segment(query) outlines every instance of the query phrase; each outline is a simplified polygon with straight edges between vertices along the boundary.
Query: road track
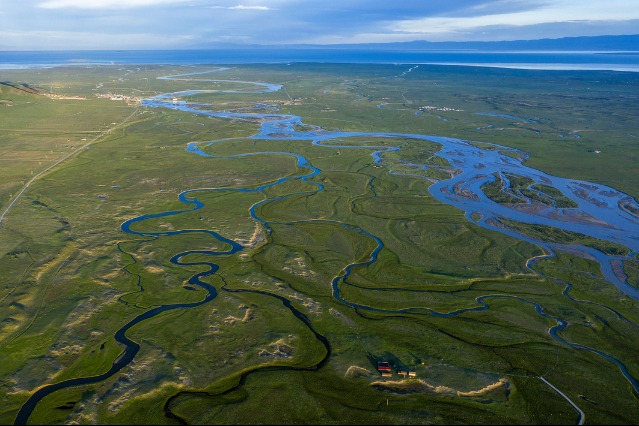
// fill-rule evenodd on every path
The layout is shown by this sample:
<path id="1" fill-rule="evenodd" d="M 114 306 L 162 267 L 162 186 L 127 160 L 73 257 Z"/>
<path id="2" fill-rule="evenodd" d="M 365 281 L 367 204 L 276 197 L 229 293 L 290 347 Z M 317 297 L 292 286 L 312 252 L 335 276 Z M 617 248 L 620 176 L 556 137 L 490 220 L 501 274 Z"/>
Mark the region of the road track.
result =
<path id="1" fill-rule="evenodd" d="M 137 106 L 127 117 L 115 126 L 103 131 L 85 144 L 80 146 L 55 162 L 37 174 L 29 180 L 13 198 L 5 210 L 0 215 L 0 223 L 1 225 L 5 217 L 14 205 L 20 198 L 23 194 L 30 186 L 34 182 L 70 158 L 74 156 L 97 141 L 110 134 L 123 126 L 137 113 L 138 109 Z"/>
<path id="2" fill-rule="evenodd" d="M 578 425 L 583 425 L 585 422 L 585 413 L 566 395 L 553 385 L 549 382 L 543 377 L 539 375 L 539 379 L 541 380 L 555 391 L 570 403 L 578 412 L 580 416 L 579 420 Z"/>

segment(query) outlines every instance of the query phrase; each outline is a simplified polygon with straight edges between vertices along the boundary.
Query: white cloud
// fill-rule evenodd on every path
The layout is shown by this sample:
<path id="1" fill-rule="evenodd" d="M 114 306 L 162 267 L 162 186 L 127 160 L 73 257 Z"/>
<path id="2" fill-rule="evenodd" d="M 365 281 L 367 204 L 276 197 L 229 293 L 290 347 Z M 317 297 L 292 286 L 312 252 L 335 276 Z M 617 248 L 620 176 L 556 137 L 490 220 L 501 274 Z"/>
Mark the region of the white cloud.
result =
<path id="1" fill-rule="evenodd" d="M 95 49 L 97 45 L 101 49 L 109 50 L 126 49 L 151 49 L 160 45 L 167 49 L 178 48 L 183 44 L 193 42 L 197 37 L 185 34 L 124 33 L 116 34 L 96 32 L 50 31 L 0 31 L 0 50 L 44 50 Z"/>
<path id="2" fill-rule="evenodd" d="M 154 48 L 213 46 L 216 42 L 227 40 L 237 43 L 277 44 L 312 43 L 324 44 L 345 43 L 364 43 L 421 40 L 437 41 L 504 40 L 592 35 L 637 33 L 639 18 L 639 0 L 447 0 L 451 7 L 440 7 L 424 0 L 399 0 L 397 9 L 377 0 L 326 0 L 319 2 L 295 0 L 0 0 L 0 18 L 26 12 L 30 19 L 23 20 L 4 19 L 0 31 L 0 45 L 13 50 L 27 45 L 45 48 L 52 46 L 83 47 L 94 41 L 95 49 L 122 43 L 121 48 L 131 48 L 132 44 Z M 173 33 L 193 35 L 195 39 L 182 40 L 150 36 L 168 29 Z M 120 36 L 133 31 L 143 34 L 140 40 L 125 40 Z M 4 35 L 9 31 L 24 31 L 24 39 Z M 60 41 L 61 34 L 77 30 L 81 35 L 64 37 L 64 42 Z M 99 41 L 88 35 L 94 33 L 99 37 Z M 39 32 L 40 37 L 26 37 Z"/>
<path id="3" fill-rule="evenodd" d="M 177 4 L 186 2 L 191 0 L 48 0 L 38 4 L 38 7 L 46 9 L 76 8 L 85 9 L 99 9 L 130 8 L 152 6 Z"/>
<path id="4" fill-rule="evenodd" d="M 608 0 L 604 2 L 588 2 L 573 0 L 564 0 L 555 2 L 547 6 L 532 10 L 520 12 L 499 14 L 489 14 L 481 16 L 467 17 L 432 17 L 394 22 L 391 26 L 392 31 L 420 34 L 454 33 L 460 31 L 472 30 L 492 26 L 523 26 L 563 22 L 590 21 L 621 21 L 639 18 L 639 9 L 627 0 Z"/>
<path id="5" fill-rule="evenodd" d="M 264 11 L 271 10 L 273 9 L 267 6 L 249 6 L 243 5 L 239 5 L 227 7 L 223 6 L 212 6 L 209 8 L 216 9 L 238 10 L 257 10 Z"/>
<path id="6" fill-rule="evenodd" d="M 270 8 L 266 6 L 250 6 L 239 5 L 231 7 L 228 9 L 235 10 L 270 10 Z"/>

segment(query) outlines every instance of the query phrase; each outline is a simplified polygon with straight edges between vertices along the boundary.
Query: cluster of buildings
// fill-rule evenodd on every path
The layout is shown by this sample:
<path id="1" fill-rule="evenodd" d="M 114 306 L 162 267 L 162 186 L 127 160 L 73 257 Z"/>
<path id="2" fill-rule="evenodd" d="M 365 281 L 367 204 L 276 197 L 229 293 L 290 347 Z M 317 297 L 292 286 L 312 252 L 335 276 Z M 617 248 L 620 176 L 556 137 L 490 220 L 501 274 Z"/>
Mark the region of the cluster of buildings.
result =
<path id="1" fill-rule="evenodd" d="M 393 377 L 394 366 L 392 366 L 389 362 L 385 361 L 378 361 L 377 365 L 377 369 L 379 373 L 380 373 L 382 377 Z M 416 372 L 403 369 L 397 369 L 396 372 L 399 375 L 405 378 L 409 377 L 412 378 L 416 377 Z"/>
<path id="2" fill-rule="evenodd" d="M 262 103 L 271 104 L 275 104 L 284 106 L 297 105 L 301 105 L 302 103 L 302 98 L 292 98 L 288 100 L 276 99 L 270 99 L 262 101 Z"/>
<path id="3" fill-rule="evenodd" d="M 446 107 L 440 107 L 428 105 L 420 107 L 419 108 L 420 111 L 425 111 L 430 110 L 441 111 L 445 112 L 450 111 L 458 112 L 462 112 L 465 110 Z"/>
<path id="4" fill-rule="evenodd" d="M 141 98 L 138 97 L 119 94 L 107 93 L 96 93 L 95 96 L 101 99 L 107 99 L 115 101 L 123 101 L 129 104 L 138 104 L 141 102 Z"/>
<path id="5" fill-rule="evenodd" d="M 43 93 L 45 92 L 41 93 L 41 94 L 49 98 L 54 99 L 76 100 L 86 100 L 86 96 L 74 96 L 57 94 L 49 93 Z"/>

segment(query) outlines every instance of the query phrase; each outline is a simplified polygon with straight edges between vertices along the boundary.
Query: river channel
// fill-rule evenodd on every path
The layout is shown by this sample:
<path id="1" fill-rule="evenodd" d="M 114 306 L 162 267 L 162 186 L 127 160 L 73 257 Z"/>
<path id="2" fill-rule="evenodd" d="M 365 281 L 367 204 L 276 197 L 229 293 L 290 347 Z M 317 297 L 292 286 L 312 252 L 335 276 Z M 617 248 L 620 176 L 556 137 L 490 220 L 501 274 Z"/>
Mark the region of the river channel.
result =
<path id="1" fill-rule="evenodd" d="M 192 90 L 162 94 L 143 101 L 142 105 L 151 108 L 168 108 L 198 115 L 227 119 L 259 121 L 261 127 L 252 139 L 304 141 L 329 148 L 369 150 L 376 164 L 392 169 L 397 163 L 389 164 L 385 159 L 384 153 L 401 151 L 400 147 L 387 146 L 379 142 L 384 138 L 400 138 L 435 142 L 443 148 L 436 154 L 448 165 L 419 164 L 407 161 L 402 164 L 410 169 L 423 171 L 433 168 L 449 173 L 450 178 L 433 182 L 429 189 L 434 198 L 463 210 L 468 220 L 490 230 L 504 233 L 540 246 L 551 256 L 556 250 L 567 250 L 597 260 L 606 279 L 629 297 L 639 300 L 639 290 L 629 285 L 614 269 L 615 262 L 622 264 L 639 250 L 639 206 L 634 198 L 607 186 L 553 176 L 524 165 L 526 154 L 512 148 L 484 143 L 478 145 L 468 141 L 440 136 L 397 133 L 328 131 L 316 126 L 304 124 L 299 116 L 273 113 L 242 113 L 210 110 L 215 105 L 188 103 L 181 99 L 189 95 L 223 93 L 266 93 L 278 91 L 283 87 L 278 84 L 199 78 L 204 75 L 229 69 L 220 68 L 216 70 L 160 77 L 166 80 L 244 84 L 248 90 Z M 208 303 L 216 297 L 218 289 L 202 280 L 220 269 L 213 261 L 216 256 L 228 256 L 245 249 L 241 244 L 211 230 L 138 231 L 136 225 L 150 219 L 173 216 L 201 209 L 205 205 L 197 199 L 198 193 L 217 191 L 260 192 L 293 179 L 300 179 L 313 186 L 312 192 L 324 191 L 324 185 L 310 180 L 323 172 L 297 153 L 273 151 L 242 154 L 225 157 L 234 158 L 255 155 L 289 155 L 296 159 L 298 168 L 307 170 L 307 174 L 282 178 L 261 186 L 245 188 L 212 188 L 187 190 L 179 195 L 179 200 L 185 205 L 184 209 L 140 216 L 124 222 L 120 227 L 125 234 L 155 238 L 191 233 L 206 234 L 221 242 L 228 249 L 219 251 L 188 251 L 176 254 L 169 261 L 176 265 L 204 265 L 207 270 L 190 277 L 189 284 L 205 289 L 206 296 L 198 302 L 164 305 L 145 311 L 115 333 L 115 339 L 124 349 L 107 372 L 96 376 L 76 378 L 43 386 L 34 392 L 18 413 L 14 424 L 25 424 L 41 399 L 60 389 L 97 383 L 111 377 L 131 362 L 141 347 L 126 336 L 126 332 L 137 324 L 169 310 L 193 308 Z M 491 299 L 510 298 L 533 307 L 539 315 L 557 323 L 547 333 L 561 344 L 577 349 L 589 351 L 614 364 L 639 394 L 639 383 L 627 370 L 622 362 L 602 351 L 566 341 L 558 333 L 567 326 L 566 320 L 546 314 L 542 306 L 517 296 L 489 295 L 476 298 L 476 307 L 441 313 L 428 308 L 410 308 L 395 310 L 379 309 L 343 299 L 339 287 L 347 285 L 352 269 L 374 263 L 385 244 L 371 232 L 345 223 L 327 220 L 372 239 L 377 244 L 366 260 L 348 265 L 331 282 L 334 297 L 345 305 L 356 309 L 398 314 L 416 312 L 443 317 L 452 317 L 463 313 L 489 309 Z M 548 205 L 542 208 L 526 209 L 496 203 L 484 194 L 482 187 L 494 181 L 497 175 L 506 181 L 509 175 L 522 176 L 533 181 L 529 188 L 534 191 L 539 185 L 552 186 L 573 202 L 574 207 L 564 208 Z M 627 256 L 614 256 L 586 246 L 553 244 L 535 239 L 498 224 L 503 218 L 520 223 L 543 225 L 581 234 L 627 247 L 631 253 Z M 285 298 L 265 292 L 253 291 L 279 299 L 291 312 L 311 330 L 326 349 L 326 354 L 314 367 L 319 368 L 330 356 L 329 341 L 315 330 L 308 319 Z M 257 202 L 250 209 L 250 216 L 269 232 L 272 224 L 301 222 L 272 222 L 256 213 L 259 206 L 294 195 L 289 194 Z M 189 143 L 186 149 L 195 155 L 214 157 L 200 148 L 220 141 Z M 184 258 L 191 254 L 211 255 L 211 262 L 184 262 Z M 349 138 L 367 139 L 371 144 L 347 144 Z M 168 417 L 179 419 L 165 407 Z M 568 284 L 563 295 L 571 298 Z M 629 322 L 615 311 L 606 306 L 622 320 Z M 416 178 L 425 178 L 415 173 Z"/>

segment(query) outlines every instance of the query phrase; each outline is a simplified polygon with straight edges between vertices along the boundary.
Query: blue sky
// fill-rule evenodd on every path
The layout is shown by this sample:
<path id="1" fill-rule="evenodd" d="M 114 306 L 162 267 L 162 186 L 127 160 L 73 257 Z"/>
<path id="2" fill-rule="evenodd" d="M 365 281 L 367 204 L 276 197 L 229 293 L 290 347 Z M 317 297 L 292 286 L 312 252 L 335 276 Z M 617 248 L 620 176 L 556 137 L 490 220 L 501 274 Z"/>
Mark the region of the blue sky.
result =
<path id="1" fill-rule="evenodd" d="M 323 44 L 389 42 L 421 40 L 436 41 L 473 41 L 518 40 L 572 36 L 639 34 L 639 0 L 633 0 L 379 0 L 120 0 L 0 0 L 0 50 L 101 49 L 154 49 L 213 48 L 223 43 L 258 44 Z"/>

